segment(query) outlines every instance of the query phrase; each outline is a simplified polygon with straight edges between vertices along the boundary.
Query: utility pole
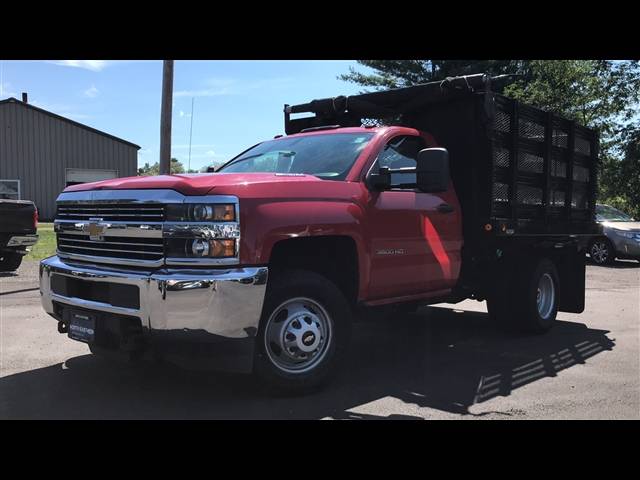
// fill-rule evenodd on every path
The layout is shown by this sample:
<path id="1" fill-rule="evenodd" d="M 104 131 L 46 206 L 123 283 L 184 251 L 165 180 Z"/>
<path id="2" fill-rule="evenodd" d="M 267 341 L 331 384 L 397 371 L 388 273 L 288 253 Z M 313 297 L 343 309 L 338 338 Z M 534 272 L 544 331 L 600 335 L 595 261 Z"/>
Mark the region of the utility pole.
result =
<path id="1" fill-rule="evenodd" d="M 160 174 L 165 175 L 171 174 L 170 166 L 171 146 L 171 130 L 172 108 L 173 74 L 174 60 L 164 60 L 163 65 L 162 97 L 161 108 L 160 149 L 159 170 Z"/>
<path id="2" fill-rule="evenodd" d="M 192 133 L 193 122 L 194 102 L 194 97 L 192 97 L 192 101 L 191 120 L 190 133 L 189 148 L 188 167 L 187 172 L 191 171 L 190 167 L 191 155 Z"/>

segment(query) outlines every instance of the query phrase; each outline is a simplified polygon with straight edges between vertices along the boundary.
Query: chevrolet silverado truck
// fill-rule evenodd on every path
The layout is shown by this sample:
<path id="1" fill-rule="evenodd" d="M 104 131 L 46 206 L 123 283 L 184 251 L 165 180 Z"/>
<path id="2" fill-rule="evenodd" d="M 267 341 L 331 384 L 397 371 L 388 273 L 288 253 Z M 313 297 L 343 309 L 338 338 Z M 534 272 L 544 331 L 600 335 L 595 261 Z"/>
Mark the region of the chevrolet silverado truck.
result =
<path id="1" fill-rule="evenodd" d="M 375 307 L 399 306 L 403 309 L 443 302 L 455 303 L 466 299 L 487 300 L 490 319 L 502 327 L 540 333 L 552 328 L 558 311 L 581 313 L 584 309 L 586 248 L 598 230 L 594 219 L 598 134 L 559 116 L 527 106 L 493 92 L 491 77 L 481 74 L 393 90 L 317 100 L 301 105 L 285 105 L 285 135 L 257 144 L 209 174 L 125 178 L 67 187 L 57 200 L 57 255 L 41 261 L 40 285 L 44 310 L 58 321 L 58 331 L 87 344 L 94 353 L 123 352 L 135 357 L 150 351 L 178 363 L 254 373 L 269 386 L 299 392 L 318 387 L 338 369 L 349 343 L 352 319 Z"/>
<path id="2" fill-rule="evenodd" d="M 9 272 L 17 270 L 21 264 L 24 255 L 28 254 L 28 248 L 34 245 L 38 241 L 37 230 L 38 214 L 36 206 L 33 202 L 26 200 L 18 200 L 0 199 L 0 272 Z"/>

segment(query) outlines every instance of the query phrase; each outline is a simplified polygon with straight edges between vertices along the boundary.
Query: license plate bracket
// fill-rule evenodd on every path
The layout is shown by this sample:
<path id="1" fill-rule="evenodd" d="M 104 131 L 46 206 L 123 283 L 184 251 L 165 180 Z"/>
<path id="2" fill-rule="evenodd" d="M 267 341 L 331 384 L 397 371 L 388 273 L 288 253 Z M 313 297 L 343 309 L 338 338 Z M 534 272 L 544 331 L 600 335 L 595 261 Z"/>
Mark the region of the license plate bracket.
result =
<path id="1" fill-rule="evenodd" d="M 68 335 L 69 338 L 86 343 L 92 343 L 95 341 L 96 321 L 96 315 L 89 312 L 76 310 L 68 310 L 67 313 Z"/>

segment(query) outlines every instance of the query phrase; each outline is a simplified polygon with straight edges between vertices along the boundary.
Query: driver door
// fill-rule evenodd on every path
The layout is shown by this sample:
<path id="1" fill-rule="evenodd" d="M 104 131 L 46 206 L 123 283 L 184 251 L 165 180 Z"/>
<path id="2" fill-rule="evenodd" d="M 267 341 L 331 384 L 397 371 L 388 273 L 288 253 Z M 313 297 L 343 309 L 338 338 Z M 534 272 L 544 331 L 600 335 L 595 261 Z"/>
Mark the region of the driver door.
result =
<path id="1" fill-rule="evenodd" d="M 372 299 L 415 296 L 449 290 L 456 282 L 460 268 L 461 228 L 460 208 L 450 182 L 449 191 L 441 193 L 424 193 L 414 188 L 371 192 L 368 210 L 371 265 L 369 292 Z M 423 138 L 419 136 L 404 135 L 391 138 L 381 151 L 371 171 L 377 171 L 382 165 L 391 168 L 415 167 L 418 152 L 427 147 Z M 415 174 L 392 174 L 392 184 L 415 183 Z"/>

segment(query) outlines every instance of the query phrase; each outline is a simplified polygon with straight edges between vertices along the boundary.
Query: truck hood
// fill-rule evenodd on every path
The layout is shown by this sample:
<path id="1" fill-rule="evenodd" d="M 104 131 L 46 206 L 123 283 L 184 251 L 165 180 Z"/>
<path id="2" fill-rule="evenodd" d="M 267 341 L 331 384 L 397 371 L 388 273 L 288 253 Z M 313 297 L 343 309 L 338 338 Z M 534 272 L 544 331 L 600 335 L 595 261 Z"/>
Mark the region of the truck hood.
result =
<path id="1" fill-rule="evenodd" d="M 251 173 L 211 173 L 209 174 L 190 174 L 128 177 L 76 185 L 68 187 L 63 191 L 67 192 L 76 191 L 101 190 L 137 189 L 167 189 L 174 190 L 184 195 L 191 196 L 205 195 L 221 189 L 226 190 L 230 187 L 239 187 L 240 190 L 244 190 L 252 185 L 269 183 L 310 182 L 322 182 L 324 181 L 311 175 L 297 174 Z"/>

